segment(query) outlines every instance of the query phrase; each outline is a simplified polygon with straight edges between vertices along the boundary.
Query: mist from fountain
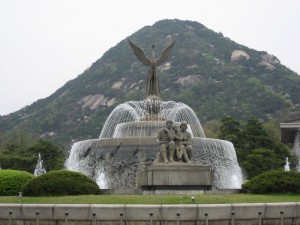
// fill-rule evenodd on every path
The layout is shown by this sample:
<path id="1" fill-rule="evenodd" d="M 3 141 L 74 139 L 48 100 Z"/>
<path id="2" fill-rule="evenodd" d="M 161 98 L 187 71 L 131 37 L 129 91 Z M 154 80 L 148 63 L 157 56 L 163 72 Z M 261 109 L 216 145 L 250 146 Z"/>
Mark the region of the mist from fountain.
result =
<path id="1" fill-rule="evenodd" d="M 182 121 L 187 121 L 188 125 L 188 129 L 192 135 L 193 157 L 193 162 L 211 165 L 214 175 L 214 185 L 222 189 L 233 188 L 231 189 L 240 188 L 242 184 L 242 179 L 241 170 L 238 164 L 234 147 L 231 142 L 217 139 L 206 138 L 199 120 L 191 108 L 183 103 L 178 103 L 171 101 L 146 100 L 142 101 L 131 101 L 118 105 L 111 113 L 105 123 L 101 132 L 99 139 L 94 139 L 77 142 L 73 145 L 68 159 L 65 164 L 67 169 L 80 172 L 96 180 L 100 188 L 123 189 L 131 189 L 136 188 L 136 178 L 139 171 L 146 166 L 152 165 L 157 153 L 159 150 L 155 137 L 157 130 L 165 126 L 165 120 L 170 119 L 179 124 Z"/>

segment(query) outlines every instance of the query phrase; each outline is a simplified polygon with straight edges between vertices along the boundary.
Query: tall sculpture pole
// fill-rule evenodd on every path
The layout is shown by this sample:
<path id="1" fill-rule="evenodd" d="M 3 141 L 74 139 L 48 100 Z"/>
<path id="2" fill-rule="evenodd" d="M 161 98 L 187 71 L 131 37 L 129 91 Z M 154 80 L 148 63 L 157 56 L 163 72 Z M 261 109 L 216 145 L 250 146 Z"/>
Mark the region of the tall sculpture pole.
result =
<path id="1" fill-rule="evenodd" d="M 167 47 L 163 50 L 159 58 L 157 59 L 156 60 L 155 51 L 155 46 L 153 43 L 152 48 L 152 53 L 151 58 L 148 58 L 145 54 L 143 50 L 134 44 L 129 40 L 128 40 L 131 47 L 133 51 L 136 56 L 145 66 L 149 66 L 147 81 L 145 98 L 147 99 L 160 100 L 160 94 L 159 81 L 157 77 L 157 67 L 161 65 L 167 58 L 170 54 L 172 49 L 175 44 L 175 40 Z"/>

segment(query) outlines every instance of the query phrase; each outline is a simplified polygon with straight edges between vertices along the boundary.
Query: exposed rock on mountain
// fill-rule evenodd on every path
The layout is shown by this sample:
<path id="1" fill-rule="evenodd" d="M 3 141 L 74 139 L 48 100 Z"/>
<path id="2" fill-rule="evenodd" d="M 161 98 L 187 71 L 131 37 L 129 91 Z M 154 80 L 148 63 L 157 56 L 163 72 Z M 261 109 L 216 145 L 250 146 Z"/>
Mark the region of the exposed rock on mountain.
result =
<path id="1" fill-rule="evenodd" d="M 189 76 L 179 78 L 175 83 L 177 83 L 183 86 L 189 86 L 193 84 L 198 83 L 200 81 L 201 77 L 200 75 L 187 75 Z"/>
<path id="2" fill-rule="evenodd" d="M 250 58 L 249 54 L 244 51 L 240 50 L 234 50 L 231 55 L 231 60 L 232 62 L 237 61 L 243 58 L 247 60 L 251 59 Z"/>

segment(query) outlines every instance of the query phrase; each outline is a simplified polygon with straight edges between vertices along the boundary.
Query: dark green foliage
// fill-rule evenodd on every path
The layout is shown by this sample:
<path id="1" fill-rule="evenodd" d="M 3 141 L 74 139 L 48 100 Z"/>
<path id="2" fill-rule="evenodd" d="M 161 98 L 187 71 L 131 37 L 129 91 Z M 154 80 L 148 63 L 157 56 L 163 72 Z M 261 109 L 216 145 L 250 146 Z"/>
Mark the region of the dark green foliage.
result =
<path id="1" fill-rule="evenodd" d="M 24 188 L 23 192 L 25 196 L 53 196 L 74 195 L 82 195 L 99 194 L 100 190 L 96 183 L 84 175 L 80 173 L 71 171 L 63 170 L 59 170 L 57 171 L 52 171 L 48 173 L 40 175 L 33 179 L 28 182 Z"/>
<path id="2" fill-rule="evenodd" d="M 65 158 L 62 151 L 58 146 L 53 143 L 49 141 L 40 139 L 33 145 L 27 149 L 21 146 L 14 144 L 7 145 L 0 156 L 0 164 L 2 168 L 7 169 L 21 170 L 33 173 L 34 170 L 37 163 L 38 154 L 41 154 L 44 166 L 47 172 L 56 169 L 62 169 Z"/>
<path id="3" fill-rule="evenodd" d="M 227 140 L 236 144 L 238 143 L 240 138 L 241 138 L 240 123 L 232 118 L 228 116 L 226 116 L 221 119 L 222 126 L 221 124 L 219 138 L 222 139 Z"/>
<path id="4" fill-rule="evenodd" d="M 272 170 L 274 171 L 269 171 L 254 177 L 249 181 L 245 184 L 243 186 L 243 191 L 247 193 L 248 192 L 255 194 L 274 193 L 295 193 L 299 194 L 300 192 L 300 173 L 291 171 L 287 172 L 286 171 L 282 171 Z"/>
<path id="5" fill-rule="evenodd" d="M 3 152 L 5 153 L 1 154 L 0 159 L 1 167 L 4 169 L 20 170 L 30 172 L 28 173 L 33 173 L 35 164 L 36 163 L 34 159 L 34 158 L 29 157 L 27 156 L 15 154 L 11 154 L 7 152 Z"/>
<path id="6" fill-rule="evenodd" d="M 33 173 L 34 169 L 35 159 L 34 157 L 31 157 L 31 153 L 30 155 L 23 146 L 13 143 L 14 144 L 9 144 L 4 147 L 0 156 L 0 164 L 3 169 L 7 169 L 18 170 L 26 171 L 30 173 Z"/>
<path id="7" fill-rule="evenodd" d="M 263 147 L 267 147 L 272 143 L 268 143 L 272 141 L 268 138 L 268 137 L 267 133 L 265 131 L 263 126 L 263 122 L 255 118 L 250 118 L 252 119 L 249 119 L 244 130 L 242 134 L 243 138 L 243 144 L 244 148 L 250 149 L 254 149 Z"/>
<path id="8" fill-rule="evenodd" d="M 280 168 L 282 165 L 281 159 L 278 159 L 278 156 L 272 151 L 267 149 L 261 148 L 257 149 L 256 149 L 248 155 L 244 161 L 240 163 L 240 166 L 246 170 L 247 172 L 248 177 L 253 177 L 266 171 L 272 170 L 272 169 L 276 168 Z"/>
<path id="9" fill-rule="evenodd" d="M 37 143 L 28 149 L 28 152 L 37 157 L 40 153 L 43 160 L 43 163 L 46 170 L 47 171 L 55 170 L 60 169 L 63 167 L 64 159 L 62 151 L 58 146 L 53 143 L 49 141 L 40 139 Z"/>
<path id="10" fill-rule="evenodd" d="M 0 196 L 17 196 L 18 192 L 22 192 L 23 187 L 26 183 L 27 182 L 33 178 L 34 178 L 33 174 L 27 173 L 29 172 L 14 170 L 0 170 Z"/>
<path id="11" fill-rule="evenodd" d="M 290 150 L 277 139 L 271 138 L 267 133 L 264 127 L 264 123 L 256 118 L 250 118 L 245 125 L 242 125 L 237 121 L 232 118 L 227 116 L 222 119 L 221 122 L 219 138 L 230 141 L 234 144 L 236 151 L 238 159 L 239 165 L 245 170 L 247 178 L 251 178 L 257 175 L 270 170 L 275 169 L 280 169 L 284 167 L 286 157 L 291 158 Z"/>

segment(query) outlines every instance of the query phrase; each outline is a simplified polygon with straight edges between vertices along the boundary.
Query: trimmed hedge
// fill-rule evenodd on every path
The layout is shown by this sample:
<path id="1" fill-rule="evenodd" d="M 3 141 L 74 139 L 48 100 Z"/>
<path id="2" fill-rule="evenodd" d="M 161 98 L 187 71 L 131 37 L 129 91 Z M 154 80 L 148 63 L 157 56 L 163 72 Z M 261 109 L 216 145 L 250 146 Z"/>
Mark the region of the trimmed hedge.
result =
<path id="1" fill-rule="evenodd" d="M 269 171 L 261 174 L 254 177 L 242 186 L 243 192 L 248 193 L 260 194 L 267 193 L 300 193 L 300 174 L 299 172 L 289 171 L 290 172 L 285 171 L 281 171 L 273 170 L 274 171 Z"/>
<path id="2" fill-rule="evenodd" d="M 80 173 L 66 170 L 59 170 L 55 171 L 52 171 L 48 173 L 40 175 L 33 179 L 28 182 L 25 186 L 23 190 L 24 196 L 52 196 L 75 195 L 80 195 L 99 194 L 100 190 L 97 184 L 86 176 Z"/>
<path id="3" fill-rule="evenodd" d="M 25 184 L 30 180 L 34 178 L 33 174 L 28 173 L 28 172 L 16 170 L 0 170 L 0 195 L 3 196 L 14 196 L 18 195 L 18 192 L 21 192 Z"/>

